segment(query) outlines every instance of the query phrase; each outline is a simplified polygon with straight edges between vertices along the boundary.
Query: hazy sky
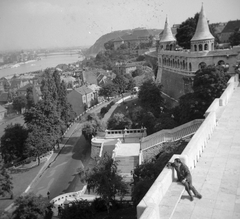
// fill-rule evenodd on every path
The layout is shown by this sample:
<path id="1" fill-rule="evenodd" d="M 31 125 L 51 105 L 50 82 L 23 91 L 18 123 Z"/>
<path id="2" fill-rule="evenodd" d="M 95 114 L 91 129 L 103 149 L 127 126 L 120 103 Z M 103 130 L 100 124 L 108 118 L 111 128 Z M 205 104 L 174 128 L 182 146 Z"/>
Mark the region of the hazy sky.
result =
<path id="1" fill-rule="evenodd" d="M 46 48 L 48 47 L 77 46 L 92 45 L 101 36 L 114 30 L 131 29 L 140 27 L 163 29 L 164 23 L 167 14 L 171 26 L 173 23 L 181 23 L 189 17 L 193 17 L 195 13 L 199 12 L 201 7 L 202 1 L 207 17 L 211 23 L 240 19 L 240 0 L 0 0 L 0 51 L 10 49 Z"/>

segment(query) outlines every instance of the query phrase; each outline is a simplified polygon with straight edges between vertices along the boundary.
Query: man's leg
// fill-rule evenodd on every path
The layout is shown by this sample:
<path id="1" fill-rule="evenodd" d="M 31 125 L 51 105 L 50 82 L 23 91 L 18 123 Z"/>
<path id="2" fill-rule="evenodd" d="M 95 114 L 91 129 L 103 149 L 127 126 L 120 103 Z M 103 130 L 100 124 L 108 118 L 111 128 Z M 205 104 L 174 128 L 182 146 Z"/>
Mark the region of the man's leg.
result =
<path id="1" fill-rule="evenodd" d="M 185 186 L 185 189 L 189 195 L 190 196 L 190 200 L 193 201 L 193 197 L 189 187 L 189 185 L 187 181 L 181 183 Z"/>
<path id="2" fill-rule="evenodd" d="M 195 188 L 192 184 L 192 182 L 193 181 L 189 180 L 187 182 L 189 186 L 189 189 L 192 190 L 195 196 L 200 199 L 202 198 L 202 196 Z"/>

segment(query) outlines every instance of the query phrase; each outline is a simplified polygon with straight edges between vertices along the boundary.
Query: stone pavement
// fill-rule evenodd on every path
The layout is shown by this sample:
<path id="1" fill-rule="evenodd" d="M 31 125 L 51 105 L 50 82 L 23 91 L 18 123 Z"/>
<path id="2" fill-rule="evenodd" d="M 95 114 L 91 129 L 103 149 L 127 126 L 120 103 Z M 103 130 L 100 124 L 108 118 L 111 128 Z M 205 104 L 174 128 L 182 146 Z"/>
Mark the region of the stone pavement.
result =
<path id="1" fill-rule="evenodd" d="M 240 88 L 239 85 L 234 92 L 229 102 L 223 111 L 215 130 L 196 166 L 196 168 L 192 170 L 193 180 L 193 184 L 195 187 L 204 197 L 200 200 L 195 197 L 193 202 L 190 201 L 186 192 L 186 190 L 184 193 L 176 207 L 171 219 L 240 219 Z"/>

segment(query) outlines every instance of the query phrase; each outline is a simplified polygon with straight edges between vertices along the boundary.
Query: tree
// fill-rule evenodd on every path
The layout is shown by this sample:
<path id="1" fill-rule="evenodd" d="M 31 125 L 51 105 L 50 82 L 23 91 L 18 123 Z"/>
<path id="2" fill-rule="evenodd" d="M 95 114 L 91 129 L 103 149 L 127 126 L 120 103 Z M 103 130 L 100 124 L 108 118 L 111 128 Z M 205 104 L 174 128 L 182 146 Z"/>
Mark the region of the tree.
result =
<path id="1" fill-rule="evenodd" d="M 162 85 L 159 83 L 157 83 L 152 80 L 148 80 L 144 82 L 143 83 L 140 87 L 139 94 L 138 92 L 138 97 L 140 101 L 141 106 L 146 109 L 150 110 L 155 116 L 161 113 L 160 107 L 164 107 L 164 98 L 163 98 L 161 93 L 162 91 Z"/>
<path id="2" fill-rule="evenodd" d="M 91 122 L 86 122 L 83 127 L 82 130 L 82 134 L 84 135 L 85 139 L 89 141 L 90 143 L 93 135 L 94 136 L 95 136 L 97 132 L 95 129 L 95 128 Z"/>
<path id="3" fill-rule="evenodd" d="M 76 200 L 78 201 L 71 202 L 69 205 L 69 206 L 63 208 L 60 218 L 61 219 L 70 219 L 68 218 L 75 219 L 95 219 L 93 209 L 88 201 L 84 200 Z"/>
<path id="4" fill-rule="evenodd" d="M 188 18 L 186 21 L 182 22 L 177 30 L 176 39 L 178 43 L 178 45 L 186 49 L 190 49 L 191 47 L 191 42 L 190 42 L 195 32 L 199 16 L 199 13 L 196 13 L 194 17 Z"/>
<path id="5" fill-rule="evenodd" d="M 4 165 L 2 160 L 0 160 L 0 196 L 1 196 L 5 197 L 6 193 L 10 194 L 11 196 L 12 199 L 13 197 L 12 191 L 13 187 L 12 178 L 7 169 Z"/>
<path id="6" fill-rule="evenodd" d="M 193 93 L 189 93 L 180 97 L 179 102 L 179 106 L 176 106 L 174 116 L 180 125 L 181 124 L 188 122 L 194 119 L 203 118 L 206 111 L 215 98 L 219 98 L 227 86 L 227 81 L 229 80 L 230 76 L 225 73 L 223 66 L 208 66 L 208 67 L 198 70 L 194 78 L 193 87 Z"/>
<path id="7" fill-rule="evenodd" d="M 129 81 L 125 76 L 118 74 L 117 74 L 115 78 L 114 77 L 113 82 L 117 88 L 118 93 L 122 95 L 126 91 L 128 87 L 128 83 Z"/>
<path id="8" fill-rule="evenodd" d="M 96 135 L 98 131 L 102 131 L 105 130 L 105 126 L 104 125 L 95 114 L 87 114 L 86 119 L 86 123 L 84 123 L 84 125 L 82 129 L 82 132 L 84 136 L 86 139 L 87 140 L 91 142 L 92 136 L 94 136 Z"/>
<path id="9" fill-rule="evenodd" d="M 26 101 L 27 99 L 27 108 L 29 109 L 35 105 L 34 99 L 33 96 L 33 87 L 28 87 L 27 90 Z"/>
<path id="10" fill-rule="evenodd" d="M 43 131 L 47 133 L 53 137 L 56 140 L 62 135 L 61 128 L 63 126 L 63 122 L 60 118 L 59 113 L 56 109 L 56 105 L 52 102 L 49 100 L 40 100 L 36 105 L 26 112 L 25 111 L 24 118 L 25 122 L 29 130 L 33 130 L 37 127 L 38 129 Z"/>
<path id="11" fill-rule="evenodd" d="M 99 96 L 105 96 L 103 97 L 110 99 L 108 98 L 117 94 L 117 89 L 116 87 L 113 83 L 109 82 L 111 83 L 107 83 L 102 86 L 99 91 Z"/>
<path id="12" fill-rule="evenodd" d="M 136 205 L 140 202 L 152 185 L 156 179 L 165 167 L 170 158 L 175 154 L 181 154 L 187 144 L 187 142 L 183 140 L 178 140 L 180 141 L 170 142 L 166 142 L 164 143 L 156 156 L 146 161 L 142 164 L 135 167 L 133 174 L 134 183 L 132 197 L 133 200 L 135 205 Z"/>
<path id="13" fill-rule="evenodd" d="M 118 193 L 122 198 L 127 192 L 127 184 L 124 182 L 117 169 L 117 162 L 115 161 L 106 153 L 102 158 L 100 158 L 97 164 L 91 171 L 86 173 L 86 179 L 88 186 L 89 189 L 94 189 L 99 196 L 104 200 L 109 213 L 109 203 L 115 200 L 115 197 Z"/>
<path id="14" fill-rule="evenodd" d="M 36 157 L 38 161 L 38 166 L 40 163 L 40 155 L 41 155 L 53 149 L 54 144 L 56 143 L 56 139 L 46 132 L 46 130 L 42 129 L 38 126 L 33 127 L 32 125 L 30 132 L 29 130 L 29 132 L 28 137 L 25 142 L 25 145 L 28 150 L 27 149 L 27 153 L 28 157 Z"/>
<path id="15" fill-rule="evenodd" d="M 26 157 L 26 153 L 27 149 L 25 145 L 25 142 L 28 136 L 28 131 L 26 128 L 19 124 L 13 124 L 15 125 L 10 124 L 5 128 L 3 136 L 1 138 L 1 149 L 2 157 L 5 163 L 11 162 L 16 160 L 17 159 L 22 159 Z"/>
<path id="16" fill-rule="evenodd" d="M 24 107 L 25 109 L 27 105 L 27 100 L 25 96 L 23 95 L 16 97 L 13 99 L 13 109 L 14 109 L 21 113 L 21 111 Z"/>
<path id="17" fill-rule="evenodd" d="M 233 34 L 229 37 L 229 41 L 231 45 L 231 46 L 240 45 L 240 33 L 239 28 L 235 30 Z"/>
<path id="18" fill-rule="evenodd" d="M 221 66 L 208 66 L 208 67 L 201 69 L 196 72 L 196 76 L 194 77 L 193 90 L 199 99 L 200 98 L 205 101 L 207 105 L 211 104 L 212 102 L 215 98 L 219 98 L 227 86 L 227 82 L 229 79 L 231 77 L 224 72 L 224 68 Z"/>
<path id="19" fill-rule="evenodd" d="M 13 215 L 14 219 L 39 219 L 44 217 L 46 208 L 50 205 L 49 204 L 41 195 L 37 196 L 36 197 L 33 193 L 29 193 L 28 195 L 22 196 L 19 197 L 15 200 L 14 205 L 16 208 L 13 213 Z"/>
<path id="20" fill-rule="evenodd" d="M 125 74 L 124 77 L 127 78 L 128 82 L 128 84 L 126 90 L 131 91 L 133 91 L 133 89 L 136 85 L 135 81 L 131 75 L 129 74 Z"/>
<path id="21" fill-rule="evenodd" d="M 119 113 L 114 114 L 108 121 L 107 124 L 107 128 L 111 130 L 118 129 L 122 129 L 129 128 L 127 129 L 131 128 L 132 122 L 132 121 L 123 114 Z"/>
<path id="22" fill-rule="evenodd" d="M 104 44 L 104 48 L 107 50 L 113 50 L 114 49 L 114 45 L 113 40 L 111 40 L 105 43 Z"/>

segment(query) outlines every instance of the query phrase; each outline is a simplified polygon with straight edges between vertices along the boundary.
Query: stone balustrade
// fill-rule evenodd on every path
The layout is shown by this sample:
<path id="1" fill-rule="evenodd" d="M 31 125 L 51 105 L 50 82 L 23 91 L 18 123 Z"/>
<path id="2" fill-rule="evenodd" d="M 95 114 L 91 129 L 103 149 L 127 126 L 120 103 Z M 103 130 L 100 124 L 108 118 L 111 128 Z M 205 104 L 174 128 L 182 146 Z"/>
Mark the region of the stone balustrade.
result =
<path id="1" fill-rule="evenodd" d="M 55 205 L 59 205 L 63 204 L 66 199 L 69 201 L 71 201 L 80 200 L 82 195 L 86 192 L 87 186 L 88 185 L 84 185 L 83 189 L 79 191 L 75 192 L 66 193 L 58 196 L 52 199 L 50 202 L 51 203 Z"/>

